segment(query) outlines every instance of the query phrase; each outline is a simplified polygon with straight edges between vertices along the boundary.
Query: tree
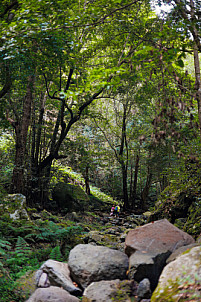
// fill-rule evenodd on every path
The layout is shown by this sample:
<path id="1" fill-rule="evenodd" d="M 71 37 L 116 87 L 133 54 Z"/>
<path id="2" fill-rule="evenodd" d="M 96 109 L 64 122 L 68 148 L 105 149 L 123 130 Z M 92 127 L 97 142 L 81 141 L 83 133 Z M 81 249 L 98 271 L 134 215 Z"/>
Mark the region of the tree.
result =
<path id="1" fill-rule="evenodd" d="M 183 37 L 182 41 L 180 46 L 183 52 L 192 52 L 194 56 L 195 80 L 195 99 L 197 100 L 198 114 L 200 134 L 201 137 L 201 78 L 200 71 L 199 52 L 201 52 L 201 36 L 200 27 L 201 23 L 200 18 L 200 1 L 196 0 L 191 0 L 187 1 L 181 0 L 175 0 L 173 1 L 163 1 L 166 3 L 171 3 L 173 6 L 172 12 L 170 14 L 170 21 L 173 26 L 177 29 L 177 34 L 181 35 L 186 34 L 185 38 Z M 180 29 L 182 25 L 182 31 Z M 161 3 L 161 1 L 158 2 Z"/>
<path id="2" fill-rule="evenodd" d="M 131 27 L 132 23 L 128 18 L 131 12 L 136 12 L 144 1 L 138 1 L 128 2 L 124 5 L 111 1 L 102 3 L 101 8 L 98 2 L 91 3 L 56 0 L 50 3 L 49 1 L 36 3 L 31 0 L 25 3 L 17 0 L 18 8 L 14 12 L 6 9 L 7 13 L 13 12 L 11 23 L 3 22 L 1 26 L 2 30 L 3 47 L 2 60 L 12 65 L 12 88 L 10 95 L 4 95 L 4 99 L 9 103 L 9 109 L 8 118 L 15 128 L 17 141 L 23 133 L 23 146 L 16 145 L 16 168 L 14 172 L 12 189 L 16 192 L 31 192 L 30 200 L 46 200 L 47 196 L 44 192 L 44 188 L 48 188 L 51 166 L 53 160 L 66 156 L 58 154 L 61 146 L 73 125 L 79 120 L 86 109 L 106 88 L 115 77 L 120 68 L 133 53 L 135 49 L 131 46 L 128 50 L 126 46 L 128 36 L 126 27 Z M 51 121 L 45 118 L 45 111 L 50 107 L 49 100 L 53 103 L 51 111 L 55 121 L 54 127 L 49 136 L 49 144 L 46 140 L 45 148 L 42 139 L 42 131 L 45 136 L 45 128 Z M 29 146 L 31 146 L 31 162 L 26 163 L 29 172 L 27 174 L 29 187 L 25 188 L 22 180 L 26 155 Z M 24 94 L 24 109 L 19 109 L 21 104 L 17 99 Z M 34 78 L 34 101 L 30 93 L 31 80 L 33 85 Z M 25 122 L 21 125 L 22 129 L 16 127 L 20 120 Z M 27 83 L 27 94 L 25 91 L 24 82 Z M 31 140 L 31 144 L 27 144 L 28 136 Z M 30 134 L 30 122 L 32 120 L 32 129 Z M 113 57 L 109 56 L 112 49 Z M 19 90 L 19 83 L 23 90 Z M 63 9 L 66 4 L 65 14 Z M 123 20 L 123 26 L 119 26 Z M 18 153 L 17 149 L 22 149 Z"/>

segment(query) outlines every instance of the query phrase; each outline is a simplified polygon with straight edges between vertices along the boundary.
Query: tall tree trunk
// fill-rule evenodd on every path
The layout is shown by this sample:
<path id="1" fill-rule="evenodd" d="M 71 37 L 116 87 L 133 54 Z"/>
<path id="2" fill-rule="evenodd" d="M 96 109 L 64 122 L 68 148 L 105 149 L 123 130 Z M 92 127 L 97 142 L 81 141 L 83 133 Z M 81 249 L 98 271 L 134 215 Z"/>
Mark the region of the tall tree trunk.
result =
<path id="1" fill-rule="evenodd" d="M 198 52 L 198 48 L 196 44 L 194 44 L 194 64 L 195 72 L 196 82 L 195 86 L 196 92 L 196 98 L 198 106 L 198 113 L 199 123 L 200 137 L 201 139 L 201 82 L 200 65 Z"/>
<path id="2" fill-rule="evenodd" d="M 33 106 L 33 112 L 32 117 L 33 115 L 32 130 L 32 136 L 31 157 L 31 164 L 30 171 L 28 179 L 28 182 L 26 190 L 27 202 L 29 206 L 33 206 L 36 200 L 39 204 L 43 205 L 42 204 L 41 199 L 41 182 L 40 178 L 42 178 L 41 171 L 39 171 L 38 163 L 40 162 L 41 150 L 42 146 L 41 142 L 42 130 L 44 124 L 44 120 L 43 120 L 45 104 L 47 99 L 47 93 L 43 94 L 41 94 L 40 103 L 40 107 L 38 121 L 36 121 L 35 108 L 35 106 Z"/>
<path id="3" fill-rule="evenodd" d="M 139 156 L 137 153 L 135 165 L 134 178 L 132 186 L 131 204 L 132 209 L 136 208 L 135 207 L 135 203 L 137 194 L 137 181 L 138 177 L 139 165 Z"/>
<path id="4" fill-rule="evenodd" d="M 11 188 L 11 192 L 14 193 L 24 193 L 24 168 L 25 160 L 26 148 L 28 129 L 30 125 L 31 112 L 32 102 L 33 97 L 32 93 L 34 82 L 34 76 L 29 76 L 28 81 L 26 95 L 24 99 L 23 112 L 21 123 L 18 120 L 14 127 L 16 134 L 16 147 L 15 160 L 12 179 Z"/>
<path id="5" fill-rule="evenodd" d="M 192 32 L 194 39 L 194 44 L 193 48 L 194 54 L 194 62 L 195 76 L 195 80 L 196 98 L 198 106 L 198 116 L 199 122 L 200 138 L 201 140 L 201 75 L 200 70 L 199 53 L 199 49 L 200 43 L 198 31 L 195 25 L 196 18 L 195 15 L 195 11 L 194 2 L 191 0 L 190 0 L 191 14 L 191 16 L 193 24 L 192 28 Z"/>
<path id="6" fill-rule="evenodd" d="M 150 167 L 148 167 L 147 177 L 145 186 L 142 192 L 141 197 L 142 200 L 141 207 L 144 211 L 145 210 L 147 209 L 146 205 L 147 199 L 149 192 L 152 182 L 152 173 L 150 171 Z"/>
<path id="7" fill-rule="evenodd" d="M 123 183 L 123 197 L 124 201 L 123 208 L 125 210 L 129 209 L 128 191 L 127 182 L 127 169 L 126 164 L 125 166 L 123 159 L 121 162 L 122 177 Z"/>
<path id="8" fill-rule="evenodd" d="M 84 176 L 85 180 L 85 191 L 87 195 L 90 195 L 90 191 L 89 178 L 89 167 L 87 164 L 85 171 L 85 178 Z"/>
<path id="9" fill-rule="evenodd" d="M 127 110 L 127 104 L 125 105 L 124 103 L 123 107 L 124 111 L 123 112 L 122 131 L 121 136 L 121 143 L 119 152 L 118 156 L 118 160 L 121 165 L 122 174 L 123 186 L 123 197 L 124 201 L 123 208 L 124 210 L 129 209 L 128 188 L 127 181 L 128 160 L 128 152 L 127 152 L 126 153 L 126 165 L 123 156 L 125 145 L 126 147 L 126 151 L 127 151 L 127 146 L 126 130 L 126 126 Z"/>

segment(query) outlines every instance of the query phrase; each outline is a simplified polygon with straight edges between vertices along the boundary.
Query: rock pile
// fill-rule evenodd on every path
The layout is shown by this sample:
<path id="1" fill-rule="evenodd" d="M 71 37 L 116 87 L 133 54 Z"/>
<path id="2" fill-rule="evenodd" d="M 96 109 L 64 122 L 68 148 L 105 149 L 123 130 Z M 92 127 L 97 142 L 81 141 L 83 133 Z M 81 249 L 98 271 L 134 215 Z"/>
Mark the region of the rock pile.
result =
<path id="1" fill-rule="evenodd" d="M 70 251 L 68 263 L 63 263 L 51 260 L 46 261 L 36 273 L 36 290 L 26 302 L 74 302 L 82 300 L 84 302 L 104 302 L 125 301 L 123 302 L 140 301 L 162 301 L 166 290 L 167 280 L 169 277 L 176 282 L 177 272 L 181 281 L 186 272 L 192 271 L 191 277 L 196 285 L 196 294 L 200 294 L 201 286 L 199 289 L 201 278 L 201 245 L 194 247 L 195 242 L 191 236 L 180 230 L 164 219 L 137 228 L 128 232 L 125 241 L 125 248 L 124 252 L 103 246 L 93 244 L 80 244 L 76 246 Z M 183 255 L 175 255 L 171 260 L 170 256 L 182 246 L 188 248 L 189 244 L 191 249 L 190 252 Z M 176 291 L 170 301 L 177 301 L 180 293 L 179 285 Z M 173 276 L 169 273 L 176 267 Z M 197 279 L 193 279 L 194 274 Z"/>

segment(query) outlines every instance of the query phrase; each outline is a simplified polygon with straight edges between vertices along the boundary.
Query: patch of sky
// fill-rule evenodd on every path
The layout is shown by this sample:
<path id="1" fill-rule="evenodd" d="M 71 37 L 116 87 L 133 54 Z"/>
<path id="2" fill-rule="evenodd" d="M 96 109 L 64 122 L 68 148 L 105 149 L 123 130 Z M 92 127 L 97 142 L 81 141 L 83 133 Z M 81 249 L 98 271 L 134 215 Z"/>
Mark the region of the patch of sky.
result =
<path id="1" fill-rule="evenodd" d="M 166 18 L 167 14 L 172 10 L 173 6 L 171 3 L 167 4 L 162 1 L 154 0 L 152 0 L 151 3 L 151 7 L 154 12 L 161 18 Z"/>

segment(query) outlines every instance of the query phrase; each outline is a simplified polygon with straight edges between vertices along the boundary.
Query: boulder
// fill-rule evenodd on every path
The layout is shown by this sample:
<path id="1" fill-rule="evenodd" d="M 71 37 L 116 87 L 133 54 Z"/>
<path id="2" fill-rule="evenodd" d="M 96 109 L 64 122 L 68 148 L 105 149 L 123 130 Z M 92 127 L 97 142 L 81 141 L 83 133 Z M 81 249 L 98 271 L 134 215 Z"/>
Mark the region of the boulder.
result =
<path id="1" fill-rule="evenodd" d="M 186 245 L 188 246 L 183 246 L 177 249 L 170 255 L 166 261 L 166 264 L 171 263 L 169 262 L 173 261 L 180 255 L 186 251 L 191 249 L 191 248 L 200 245 L 197 243 L 193 243 L 195 244 Z"/>
<path id="2" fill-rule="evenodd" d="M 152 290 L 154 290 L 157 284 L 159 276 L 163 269 L 166 264 L 166 260 L 170 255 L 173 251 L 182 246 L 191 244 L 195 242 L 193 237 L 182 231 L 177 228 L 173 225 L 167 220 L 163 219 L 155 222 L 147 224 L 130 231 L 127 236 L 125 242 L 125 252 L 129 257 L 129 279 L 133 279 L 138 282 L 147 277 L 150 281 Z"/>
<path id="3" fill-rule="evenodd" d="M 153 294 L 150 302 L 163 301 L 170 301 L 174 302 L 179 301 L 200 301 L 201 295 L 200 296 L 201 286 L 201 246 L 193 247 L 193 248 L 181 255 L 175 260 L 169 263 L 164 269 L 160 277 L 158 285 Z"/>
<path id="4" fill-rule="evenodd" d="M 85 290 L 83 294 L 83 298 L 82 301 L 85 302 L 89 302 L 93 301 L 94 302 L 111 302 L 118 301 L 127 302 L 131 302 L 130 296 L 132 295 L 133 281 L 130 281 L 126 280 L 122 281 L 118 279 L 114 280 L 106 281 L 100 281 L 91 283 Z"/>
<path id="5" fill-rule="evenodd" d="M 36 289 L 36 290 L 26 302 L 78 302 L 80 301 L 77 297 L 73 296 L 69 293 L 63 289 L 58 287 L 52 286 L 51 287 L 45 288 L 40 288 Z"/>
<path id="6" fill-rule="evenodd" d="M 36 283 L 37 287 L 47 287 L 51 285 L 61 287 L 73 295 L 78 296 L 82 294 L 82 293 L 81 289 L 80 289 L 73 284 L 73 282 L 70 277 L 70 273 L 69 268 L 67 263 L 60 262 L 53 260 L 49 259 L 43 264 L 37 272 L 36 275 Z"/>
<path id="7" fill-rule="evenodd" d="M 80 211 L 86 209 L 89 203 L 89 198 L 88 196 L 80 186 L 67 183 L 60 182 L 53 188 L 52 197 L 54 201 L 56 201 L 57 204 L 59 208 L 66 212 Z"/>
<path id="8" fill-rule="evenodd" d="M 125 252 L 129 257 L 133 253 L 138 250 L 147 252 L 160 251 L 164 252 L 168 251 L 172 252 L 178 248 L 195 242 L 192 236 L 189 235 L 176 227 L 172 224 L 166 219 L 162 219 L 145 225 L 137 228 L 129 232 L 126 238 L 125 245 Z"/>
<path id="9" fill-rule="evenodd" d="M 144 253 L 140 251 L 136 252 L 130 256 L 129 261 L 129 268 L 128 277 L 129 279 L 133 279 L 138 282 L 141 282 L 144 278 L 148 278 L 150 280 L 152 292 L 154 290 L 156 286 L 161 272 L 166 263 L 165 261 L 169 252 L 165 254 L 164 253 L 156 255 L 148 253 Z"/>
<path id="10" fill-rule="evenodd" d="M 22 219 L 29 220 L 30 220 L 29 216 L 26 210 L 26 198 L 24 195 L 20 194 L 8 194 L 4 199 L 3 204 L 0 204 L 0 212 L 4 213 L 8 213 L 11 219 L 16 220 Z"/>
<path id="11" fill-rule="evenodd" d="M 101 246 L 96 246 L 89 244 L 79 244 L 73 248 L 70 252 L 69 256 L 68 263 L 71 273 L 72 278 L 84 289 L 91 283 L 96 281 L 121 279 L 122 280 L 126 278 L 126 273 L 128 269 L 128 259 L 127 255 L 120 251 L 111 249 L 107 247 Z"/>
<path id="12" fill-rule="evenodd" d="M 137 297 L 138 295 L 137 301 L 141 301 L 143 299 L 147 299 L 151 298 L 151 294 L 150 283 L 149 279 L 146 278 L 142 280 L 139 284 L 137 290 Z"/>

